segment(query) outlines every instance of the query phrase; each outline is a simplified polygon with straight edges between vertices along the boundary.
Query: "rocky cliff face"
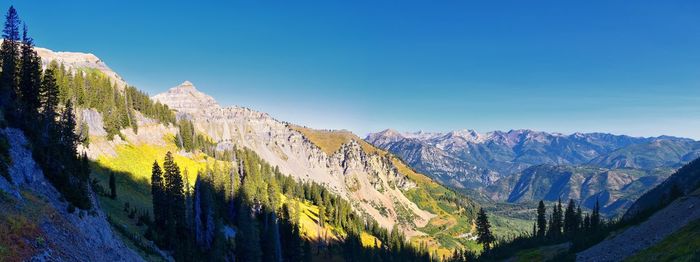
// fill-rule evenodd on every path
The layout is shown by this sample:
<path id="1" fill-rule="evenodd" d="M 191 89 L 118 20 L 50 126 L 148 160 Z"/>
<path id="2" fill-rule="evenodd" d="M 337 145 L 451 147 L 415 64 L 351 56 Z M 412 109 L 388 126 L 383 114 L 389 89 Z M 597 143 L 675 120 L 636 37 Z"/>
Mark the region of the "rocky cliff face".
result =
<path id="1" fill-rule="evenodd" d="M 303 180 L 314 181 L 324 185 L 332 191 L 351 201 L 357 210 L 370 215 L 386 228 L 390 228 L 400 220 L 399 216 L 406 215 L 401 211 L 408 210 L 414 217 L 414 225 L 403 224 L 404 229 L 410 231 L 417 226 L 425 225 L 433 215 L 420 209 L 403 195 L 402 190 L 413 186 L 411 182 L 397 170 L 385 156 L 368 153 L 354 140 L 342 145 L 338 151 L 328 155 L 301 133 L 288 124 L 277 120 L 265 113 L 237 106 L 222 107 L 211 97 L 199 91 L 188 81 L 163 93 L 156 95 L 153 99 L 167 105 L 177 111 L 178 118 L 192 120 L 197 130 L 207 135 L 218 143 L 219 148 L 230 148 L 235 145 L 250 148 L 273 166 L 278 166 L 282 172 Z"/>
<path id="2" fill-rule="evenodd" d="M 115 235 L 106 219 L 105 215 L 99 208 L 95 208 L 89 212 L 83 211 L 68 212 L 68 203 L 62 200 L 60 194 L 46 179 L 41 170 L 34 161 L 26 139 L 21 131 L 9 128 L 0 130 L 0 136 L 6 137 L 9 143 L 9 154 L 12 160 L 9 171 L 12 178 L 12 183 L 0 176 L 0 192 L 8 193 L 9 197 L 0 197 L 0 206 L 3 210 L 0 215 L 0 220 L 9 219 L 14 226 L 4 233 L 18 237 L 14 243 L 1 243 L 18 252 L 11 255 L 18 260 L 45 261 L 142 261 L 141 257 L 129 248 Z M 100 204 L 93 198 L 93 205 L 97 206 Z"/>

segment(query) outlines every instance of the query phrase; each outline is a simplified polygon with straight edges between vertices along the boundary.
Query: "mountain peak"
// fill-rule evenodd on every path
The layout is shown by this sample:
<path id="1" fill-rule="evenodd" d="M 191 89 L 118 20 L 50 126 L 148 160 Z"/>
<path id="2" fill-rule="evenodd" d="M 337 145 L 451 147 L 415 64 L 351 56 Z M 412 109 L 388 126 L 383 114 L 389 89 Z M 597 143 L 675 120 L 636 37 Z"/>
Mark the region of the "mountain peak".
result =
<path id="1" fill-rule="evenodd" d="M 186 80 L 179 85 L 171 88 L 166 92 L 153 96 L 153 99 L 170 107 L 178 111 L 189 113 L 193 113 L 202 110 L 216 108 L 220 108 L 220 107 L 214 98 L 196 89 L 196 88 L 192 82 Z"/>
<path id="2" fill-rule="evenodd" d="M 186 80 L 178 86 L 176 87 L 183 88 L 189 88 L 197 90 L 196 89 L 196 88 L 193 83 L 187 80 Z"/>
<path id="3" fill-rule="evenodd" d="M 381 130 L 380 134 L 387 137 L 400 137 L 402 136 L 401 133 L 394 129 L 386 129 L 382 131 Z"/>

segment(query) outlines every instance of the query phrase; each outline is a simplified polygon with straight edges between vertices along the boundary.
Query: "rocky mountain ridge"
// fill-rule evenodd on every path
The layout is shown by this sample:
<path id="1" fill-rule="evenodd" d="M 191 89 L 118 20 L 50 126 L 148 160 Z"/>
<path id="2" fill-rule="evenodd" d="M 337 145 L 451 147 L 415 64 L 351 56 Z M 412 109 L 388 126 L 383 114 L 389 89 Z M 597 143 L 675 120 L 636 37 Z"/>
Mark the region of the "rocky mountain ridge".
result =
<path id="1" fill-rule="evenodd" d="M 377 133 L 370 134 L 365 138 L 368 142 L 400 156 L 413 167 L 422 172 L 430 175 L 442 182 L 456 187 L 481 188 L 492 184 L 502 178 L 519 172 L 531 166 L 543 164 L 558 165 L 589 165 L 606 168 L 626 168 L 651 169 L 664 167 L 676 168 L 698 156 L 700 152 L 700 142 L 691 139 L 666 136 L 644 138 L 600 133 L 576 133 L 567 135 L 528 130 L 497 131 L 481 134 L 472 130 L 464 130 L 445 133 L 401 133 L 394 130 L 387 130 Z"/>
<path id="2" fill-rule="evenodd" d="M 172 88 L 166 92 L 153 96 L 154 100 L 167 105 L 177 111 L 178 119 L 190 119 L 198 131 L 213 139 L 220 149 L 230 148 L 234 146 L 250 148 L 273 166 L 278 166 L 282 173 L 289 174 L 302 180 L 313 181 L 324 185 L 335 193 L 351 201 L 359 211 L 369 214 L 384 227 L 391 228 L 401 220 L 400 216 L 408 215 L 403 210 L 408 210 L 413 218 L 411 225 L 407 224 L 399 225 L 412 234 L 420 234 L 414 229 L 426 224 L 434 215 L 419 208 L 401 192 L 415 185 L 397 170 L 385 156 L 366 152 L 354 139 L 343 144 L 338 151 L 328 154 L 289 124 L 272 118 L 268 114 L 237 106 L 222 107 L 211 97 L 199 91 L 188 81 L 180 85 Z"/>

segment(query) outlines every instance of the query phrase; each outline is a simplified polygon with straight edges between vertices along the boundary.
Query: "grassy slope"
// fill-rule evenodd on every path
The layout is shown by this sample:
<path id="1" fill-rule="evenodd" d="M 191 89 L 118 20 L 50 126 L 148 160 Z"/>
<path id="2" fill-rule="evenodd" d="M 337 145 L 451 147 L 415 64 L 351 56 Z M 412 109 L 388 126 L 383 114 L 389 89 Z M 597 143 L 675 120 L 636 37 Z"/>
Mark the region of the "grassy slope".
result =
<path id="1" fill-rule="evenodd" d="M 700 258 L 700 220 L 696 220 L 667 237 L 662 241 L 651 247 L 638 253 L 630 258 L 626 259 L 626 261 L 698 261 Z"/>
<path id="2" fill-rule="evenodd" d="M 471 219 L 475 216 L 470 211 L 461 210 L 455 205 L 449 202 L 441 200 L 441 196 L 452 195 L 454 193 L 426 176 L 415 171 L 398 158 L 383 150 L 377 148 L 348 131 L 317 130 L 296 126 L 290 126 L 302 134 L 327 154 L 333 154 L 345 143 L 354 140 L 360 144 L 367 154 L 377 154 L 390 157 L 394 165 L 400 173 L 405 175 L 417 184 L 417 186 L 404 192 L 407 197 L 421 208 L 437 215 L 425 227 L 418 229 L 428 235 L 411 238 L 411 241 L 417 244 L 423 242 L 428 244 L 432 251 L 437 251 L 438 255 L 451 255 L 454 248 L 466 248 L 474 250 L 481 249 L 476 243 L 465 238 L 458 238 L 462 234 L 472 231 L 473 224 Z"/>
<path id="3" fill-rule="evenodd" d="M 0 191 L 0 232 L 0 261 L 5 261 L 5 258 L 10 258 L 6 261 L 23 261 L 32 257 L 40 248 L 43 249 L 42 243 L 45 243 L 39 224 L 43 217 L 51 215 L 56 212 L 52 208 L 42 200 L 35 196 L 26 192 L 22 192 L 22 196 L 27 203 L 21 203 L 6 195 Z"/>
<path id="4" fill-rule="evenodd" d="M 194 184 L 197 171 L 206 167 L 207 162 L 212 163 L 214 161 L 201 154 L 191 158 L 176 154 L 178 150 L 174 143 L 169 143 L 165 146 L 157 146 L 144 144 L 140 145 L 119 145 L 116 149 L 117 157 L 100 156 L 93 166 L 93 175 L 105 189 L 108 189 L 109 172 L 116 172 L 117 196 L 115 200 L 100 195 L 100 206 L 110 218 L 112 224 L 120 227 L 119 234 L 132 249 L 139 251 L 144 258 L 151 261 L 159 261 L 159 256 L 147 252 L 142 248 L 134 248 L 146 245 L 145 238 L 142 237 L 146 230 L 146 226 L 138 226 L 136 219 L 128 218 L 128 212 L 124 212 L 124 205 L 128 202 L 130 207 L 135 208 L 139 211 L 145 210 L 152 211 L 152 204 L 150 192 L 150 179 L 153 161 L 157 160 L 162 169 L 163 158 L 168 151 L 174 152 L 175 161 L 182 170 L 188 169 L 190 185 Z M 165 139 L 170 142 L 173 139 Z"/>
<path id="5" fill-rule="evenodd" d="M 660 242 L 626 259 L 625 261 L 696 261 L 700 260 L 700 220 L 695 220 L 667 237 Z M 689 195 L 700 196 L 700 187 Z"/>

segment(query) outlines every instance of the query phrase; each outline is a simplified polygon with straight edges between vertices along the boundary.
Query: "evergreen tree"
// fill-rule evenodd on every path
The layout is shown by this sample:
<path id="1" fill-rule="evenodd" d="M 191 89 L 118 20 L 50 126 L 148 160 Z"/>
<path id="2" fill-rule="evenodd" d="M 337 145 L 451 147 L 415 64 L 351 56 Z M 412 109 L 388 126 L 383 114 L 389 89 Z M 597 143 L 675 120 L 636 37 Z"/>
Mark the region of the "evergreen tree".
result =
<path id="1" fill-rule="evenodd" d="M 78 138 L 75 132 L 76 126 L 76 122 L 73 110 L 73 105 L 71 101 L 72 100 L 68 100 L 62 113 L 61 117 L 61 121 L 60 128 L 61 126 L 60 137 L 59 142 L 62 147 L 64 154 L 69 157 L 75 157 L 77 150 Z"/>
<path id="2" fill-rule="evenodd" d="M 4 40 L 0 48 L 0 57 L 2 61 L 2 70 L 0 74 L 0 104 L 6 112 L 14 112 L 13 102 L 16 97 L 16 92 L 18 81 L 20 38 L 19 32 L 20 20 L 15 8 L 10 6 L 7 13 L 2 36 Z"/>
<path id="3" fill-rule="evenodd" d="M 485 251 L 490 250 L 492 244 L 495 240 L 495 238 L 491 232 L 490 228 L 490 224 L 488 220 L 488 217 L 483 208 L 480 208 L 477 217 L 476 225 L 477 235 L 477 242 L 483 245 Z"/>
<path id="4" fill-rule="evenodd" d="M 323 205 L 319 205 L 318 210 L 318 226 L 322 228 L 325 227 L 325 219 L 326 221 L 325 212 L 325 208 Z"/>
<path id="5" fill-rule="evenodd" d="M 165 186 L 163 180 L 162 171 L 156 160 L 154 162 L 152 167 L 151 184 L 152 202 L 155 225 L 158 227 L 159 231 L 163 231 L 165 223 L 167 219 L 166 216 L 166 205 Z"/>
<path id="6" fill-rule="evenodd" d="M 545 236 L 547 220 L 546 219 L 546 208 L 543 201 L 541 200 L 538 205 L 537 212 L 537 237 L 542 238 Z"/>
<path id="7" fill-rule="evenodd" d="M 185 218 L 184 185 L 179 168 L 175 162 L 171 152 L 167 152 L 163 163 L 166 206 L 166 229 L 165 233 L 169 247 L 174 247 L 173 244 L 177 243 L 178 238 L 184 235 L 185 227 Z"/>
<path id="8" fill-rule="evenodd" d="M 598 199 L 596 199 L 596 200 L 591 217 L 591 223 L 590 221 L 591 226 L 590 226 L 592 230 L 598 230 L 598 229 L 600 225 L 600 207 Z"/>
<path id="9" fill-rule="evenodd" d="M 110 196 L 111 199 L 116 199 L 117 195 L 116 188 L 115 174 L 112 172 L 111 171 L 109 178 Z"/>
<path id="10" fill-rule="evenodd" d="M 236 235 L 236 246 L 238 261 L 261 261 L 262 253 L 260 246 L 260 242 L 258 224 L 254 217 L 254 213 L 251 206 L 250 206 L 244 201 L 240 208 L 241 212 L 238 213 L 238 226 L 239 230 Z"/>
<path id="11" fill-rule="evenodd" d="M 563 212 L 562 208 L 561 199 L 560 198 L 558 202 L 555 206 L 552 216 L 552 225 L 551 229 L 553 237 L 557 238 L 561 236 L 562 229 L 563 225 Z"/>
<path id="12" fill-rule="evenodd" d="M 26 23 L 23 29 L 23 33 L 21 47 L 21 57 L 19 73 L 19 84 L 18 97 L 22 102 L 23 108 L 20 109 L 24 115 L 22 116 L 27 130 L 32 134 L 37 130 L 35 125 L 38 123 L 35 120 L 41 105 L 40 97 L 41 81 L 41 61 L 34 48 L 33 39 L 28 36 Z"/>
<path id="13" fill-rule="evenodd" d="M 40 93 L 41 101 L 40 99 L 41 107 L 41 117 L 44 140 L 49 139 L 51 130 L 57 131 L 56 130 L 54 122 L 58 116 L 57 110 L 59 102 L 58 97 L 59 96 L 58 89 L 54 75 L 54 71 L 51 69 L 47 69 L 43 76 Z"/>
<path id="14" fill-rule="evenodd" d="M 564 216 L 564 233 L 565 235 L 569 235 L 573 234 L 576 230 L 577 224 L 576 218 L 575 203 L 573 199 L 570 199 L 570 200 L 567 206 Z"/>
<path id="15" fill-rule="evenodd" d="M 582 231 L 583 223 L 583 217 L 582 210 L 580 204 L 577 207 L 575 219 L 575 231 L 578 232 Z"/>

